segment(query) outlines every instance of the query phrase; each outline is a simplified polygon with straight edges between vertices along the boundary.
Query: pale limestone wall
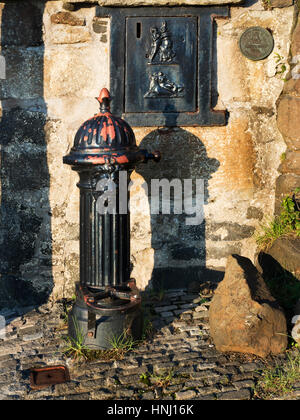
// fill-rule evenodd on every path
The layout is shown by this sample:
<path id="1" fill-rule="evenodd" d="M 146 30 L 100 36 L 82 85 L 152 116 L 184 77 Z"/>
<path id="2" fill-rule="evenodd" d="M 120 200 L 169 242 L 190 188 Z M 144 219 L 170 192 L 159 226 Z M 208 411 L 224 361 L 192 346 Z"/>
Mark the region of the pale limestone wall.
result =
<path id="1" fill-rule="evenodd" d="M 239 253 L 253 259 L 256 249 L 253 233 L 264 214 L 272 214 L 274 209 L 274 192 L 280 158 L 285 149 L 285 144 L 276 124 L 276 104 L 284 85 L 282 63 L 287 65 L 295 13 L 295 6 L 267 9 L 258 1 L 251 5 L 231 7 L 231 18 L 217 20 L 217 82 L 219 95 L 216 109 L 227 109 L 230 114 L 226 127 L 188 128 L 167 130 L 156 128 L 134 128 L 138 144 L 150 150 L 161 150 L 163 157 L 159 164 L 151 163 L 133 173 L 134 187 L 131 199 L 140 199 L 140 206 L 132 206 L 132 251 L 133 275 L 142 289 L 148 286 L 151 279 L 167 279 L 167 287 L 192 280 L 203 280 L 207 274 L 200 270 L 205 266 L 212 270 L 223 268 L 230 253 Z M 8 117 L 1 120 L 5 131 L 17 131 L 10 121 L 18 120 L 20 127 L 15 135 L 7 135 L 7 140 L 1 149 L 8 155 L 2 176 L 2 188 L 5 193 L 2 205 L 8 215 L 1 231 L 2 244 L 8 249 L 13 248 L 15 243 L 31 244 L 31 252 L 12 268 L 7 263 L 3 271 L 23 280 L 41 294 L 63 297 L 72 295 L 74 283 L 78 279 L 79 245 L 78 239 L 79 199 L 76 173 L 62 163 L 62 157 L 69 151 L 76 131 L 84 120 L 99 110 L 95 98 L 103 86 L 109 87 L 109 20 L 95 18 L 97 4 L 92 3 L 90 7 L 76 8 L 67 15 L 57 17 L 57 12 L 66 12 L 61 1 L 32 2 L 33 7 L 42 15 L 41 42 L 20 42 L 13 46 L 17 58 L 9 58 L 8 79 L 2 83 L 1 95 L 2 113 Z M 141 187 L 144 180 L 148 181 L 152 178 L 202 178 L 206 179 L 205 224 L 188 228 L 185 223 L 185 215 L 150 216 L 148 200 Z M 238 39 L 247 27 L 259 25 L 271 29 L 275 40 L 275 49 L 268 59 L 258 62 L 250 62 L 239 52 Z M 14 192 L 14 179 L 20 175 L 9 159 L 15 151 L 26 158 L 31 169 L 39 167 L 37 162 L 30 163 L 30 156 L 42 154 L 41 167 L 34 170 L 32 177 L 45 180 L 44 186 L 32 185 Z M 38 114 L 38 129 L 44 133 L 43 145 L 29 139 L 25 141 L 20 152 L 19 140 L 24 137 L 24 127 L 35 129 L 34 121 Z M 30 220 L 38 217 L 32 234 L 22 228 L 22 218 L 27 213 Z M 17 226 L 11 235 L 8 225 L 15 203 L 19 208 Z M 8 44 L 13 42 L 2 20 L 2 34 L 7 32 Z M 46 269 L 41 264 L 46 258 L 42 251 L 48 245 Z M 25 112 L 19 119 L 15 116 L 16 106 Z M 1 11 L 8 7 L 8 3 L 1 3 Z M 25 19 L 24 10 L 17 19 Z M 27 199 L 24 210 L 20 203 Z M 5 290 L 3 302 L 9 294 Z"/>
<path id="2" fill-rule="evenodd" d="M 47 2 L 44 14 L 44 42 L 45 46 L 44 63 L 44 97 L 47 104 L 47 110 L 48 116 L 51 121 L 48 132 L 51 143 L 47 153 L 50 177 L 50 184 L 49 199 L 52 210 L 57 215 L 52 218 L 52 238 L 53 276 L 54 288 L 53 292 L 55 296 L 69 295 L 73 292 L 74 282 L 78 280 L 79 246 L 79 191 L 76 185 L 79 176 L 67 166 L 62 164 L 62 156 L 66 154 L 73 143 L 74 136 L 81 123 L 98 112 L 98 104 L 95 98 L 99 95 L 100 87 L 109 86 L 109 48 L 107 42 L 101 41 L 103 33 L 96 33 L 93 29 L 93 19 L 95 15 L 95 7 L 81 9 L 73 13 L 76 18 L 85 20 L 85 26 L 73 26 L 66 24 L 51 24 L 51 17 L 62 10 L 62 2 Z M 110 24 L 107 20 L 107 32 Z"/>

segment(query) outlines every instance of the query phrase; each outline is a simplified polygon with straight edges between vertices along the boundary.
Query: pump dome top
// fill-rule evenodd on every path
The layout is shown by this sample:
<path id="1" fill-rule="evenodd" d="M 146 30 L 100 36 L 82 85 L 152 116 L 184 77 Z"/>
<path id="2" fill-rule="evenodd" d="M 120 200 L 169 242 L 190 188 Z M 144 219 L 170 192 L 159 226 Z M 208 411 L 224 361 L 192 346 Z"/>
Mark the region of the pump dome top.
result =
<path id="1" fill-rule="evenodd" d="M 83 123 L 75 135 L 74 144 L 69 154 L 63 158 L 64 163 L 77 166 L 80 165 L 100 165 L 110 163 L 126 164 L 146 160 L 145 151 L 140 150 L 136 145 L 135 135 L 127 122 L 120 118 L 112 115 L 110 111 L 110 103 L 111 99 L 109 91 L 103 87 L 97 99 L 100 105 L 100 112 Z"/>

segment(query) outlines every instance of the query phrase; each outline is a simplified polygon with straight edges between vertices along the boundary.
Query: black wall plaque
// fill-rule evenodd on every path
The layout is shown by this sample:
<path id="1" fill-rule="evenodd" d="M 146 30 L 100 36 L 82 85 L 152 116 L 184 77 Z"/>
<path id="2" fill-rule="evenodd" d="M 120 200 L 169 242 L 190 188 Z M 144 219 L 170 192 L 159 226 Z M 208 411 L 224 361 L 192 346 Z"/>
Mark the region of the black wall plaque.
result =
<path id="1" fill-rule="evenodd" d="M 229 13 L 228 7 L 196 7 L 179 7 L 109 8 L 97 7 L 97 17 L 111 17 L 110 48 L 110 89 L 112 97 L 112 112 L 128 121 L 132 126 L 203 126 L 226 125 L 225 111 L 212 111 L 212 83 L 213 71 L 212 66 L 214 50 L 213 29 L 215 17 L 228 17 Z"/>

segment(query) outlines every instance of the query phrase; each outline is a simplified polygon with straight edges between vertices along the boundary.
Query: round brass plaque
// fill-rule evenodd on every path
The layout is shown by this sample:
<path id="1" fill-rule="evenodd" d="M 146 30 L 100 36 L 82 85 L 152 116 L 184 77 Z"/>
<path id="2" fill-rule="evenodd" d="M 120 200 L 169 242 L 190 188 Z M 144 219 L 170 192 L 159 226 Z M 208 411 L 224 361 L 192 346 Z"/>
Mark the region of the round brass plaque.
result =
<path id="1" fill-rule="evenodd" d="M 274 41 L 273 37 L 269 31 L 261 27 L 251 27 L 244 32 L 240 38 L 239 43 L 240 49 L 243 54 L 244 55 L 251 60 L 255 61 L 262 60 L 266 58 L 270 55 L 273 50 L 274 46 Z"/>

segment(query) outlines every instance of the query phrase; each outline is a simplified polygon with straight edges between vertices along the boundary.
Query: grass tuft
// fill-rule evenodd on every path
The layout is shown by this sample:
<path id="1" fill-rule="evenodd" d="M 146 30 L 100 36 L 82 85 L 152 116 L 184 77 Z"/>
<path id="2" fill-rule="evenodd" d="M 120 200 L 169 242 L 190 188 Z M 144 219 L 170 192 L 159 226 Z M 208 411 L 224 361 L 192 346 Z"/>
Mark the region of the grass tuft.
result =
<path id="1" fill-rule="evenodd" d="M 155 374 L 148 371 L 140 375 L 140 381 L 150 387 L 158 387 L 165 388 L 172 384 L 175 376 L 174 370 L 170 369 L 165 371 L 160 374 Z"/>
<path id="2" fill-rule="evenodd" d="M 255 397 L 259 399 L 270 399 L 278 397 L 282 397 L 286 396 L 293 391 L 293 386 L 300 381 L 300 349 L 298 348 L 293 352 L 288 354 L 288 361 L 281 366 L 278 365 L 272 368 L 268 367 L 262 372 L 262 375 L 255 387 L 254 392 Z"/>
<path id="3" fill-rule="evenodd" d="M 139 343 L 135 341 L 134 341 L 132 336 L 131 336 L 127 330 L 126 330 L 122 332 L 120 336 L 114 336 L 109 339 L 109 343 L 112 349 L 113 350 L 122 352 L 126 353 L 129 351 L 133 350 L 133 348 Z"/>
<path id="4" fill-rule="evenodd" d="M 266 218 L 265 222 L 260 225 L 260 229 L 255 238 L 258 245 L 261 250 L 266 250 L 270 248 L 277 238 L 287 236 L 291 236 L 300 237 L 300 212 L 294 195 L 300 191 L 297 188 L 294 193 L 286 196 L 283 200 L 281 204 L 282 209 L 280 215 L 272 218 Z"/>
<path id="5" fill-rule="evenodd" d="M 75 329 L 75 333 L 76 337 L 75 338 L 68 336 L 64 338 L 66 342 L 66 346 L 63 352 L 67 357 L 71 357 L 74 361 L 87 360 L 89 351 L 88 347 L 84 345 L 85 337 L 77 322 L 76 318 L 73 317 L 73 321 Z"/>
<path id="6" fill-rule="evenodd" d="M 75 339 L 69 336 L 65 337 L 66 346 L 63 352 L 67 357 L 71 357 L 75 362 L 85 362 L 99 360 L 122 360 L 126 353 L 134 349 L 138 342 L 134 341 L 131 335 L 128 334 L 128 331 L 124 331 L 120 336 L 114 336 L 109 339 L 110 349 L 92 349 L 88 347 L 84 344 L 85 336 L 79 328 L 75 319 L 74 318 L 74 323 L 76 335 Z"/>

